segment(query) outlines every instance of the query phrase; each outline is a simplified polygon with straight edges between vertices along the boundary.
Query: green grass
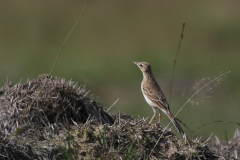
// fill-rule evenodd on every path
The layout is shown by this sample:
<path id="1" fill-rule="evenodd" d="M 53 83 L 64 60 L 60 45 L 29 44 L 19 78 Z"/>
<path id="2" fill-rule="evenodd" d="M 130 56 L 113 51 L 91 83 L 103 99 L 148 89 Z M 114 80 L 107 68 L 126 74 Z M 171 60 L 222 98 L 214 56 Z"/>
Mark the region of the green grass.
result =
<path id="1" fill-rule="evenodd" d="M 187 23 L 185 30 L 184 38 L 177 64 L 173 84 L 171 109 L 174 114 L 193 92 L 194 83 L 205 77 L 212 78 L 222 71 L 233 71 L 222 84 L 210 94 L 211 98 L 205 100 L 198 106 L 187 106 L 178 116 L 193 129 L 205 123 L 217 120 L 226 120 L 237 121 L 239 109 L 238 102 L 240 73 L 239 62 L 240 58 L 238 40 L 240 36 L 240 20 L 236 18 L 240 11 L 234 9 L 233 4 L 218 3 L 217 7 L 215 1 L 205 3 L 201 2 L 160 2 L 154 1 L 150 3 L 133 1 L 108 1 L 103 2 L 91 2 L 87 7 L 81 23 L 74 32 L 65 48 L 53 73 L 56 76 L 63 77 L 84 83 L 96 97 L 100 97 L 101 102 L 110 106 L 113 101 L 120 98 L 115 108 L 116 112 L 120 111 L 136 116 L 151 117 L 152 111 L 145 102 L 140 92 L 141 74 L 130 61 L 147 61 L 152 65 L 154 74 L 169 99 L 169 92 L 172 68 L 183 22 Z M 27 79 L 33 79 L 44 73 L 48 73 L 55 58 L 56 53 L 78 17 L 80 9 L 84 2 L 62 1 L 58 3 L 52 0 L 44 2 L 22 1 L 16 3 L 0 2 L 0 9 L 4 14 L 0 15 L 0 22 L 3 29 L 0 40 L 0 65 L 0 83 L 2 87 L 7 79 L 15 85 L 21 78 L 24 83 Z M 230 136 L 235 132 L 235 126 L 221 124 L 211 128 L 204 128 L 197 133 L 207 138 L 213 131 L 220 139 L 224 138 L 224 131 L 228 131 Z M 167 118 L 163 118 L 163 126 L 168 123 Z M 186 92 L 186 96 L 181 96 L 184 87 Z"/>

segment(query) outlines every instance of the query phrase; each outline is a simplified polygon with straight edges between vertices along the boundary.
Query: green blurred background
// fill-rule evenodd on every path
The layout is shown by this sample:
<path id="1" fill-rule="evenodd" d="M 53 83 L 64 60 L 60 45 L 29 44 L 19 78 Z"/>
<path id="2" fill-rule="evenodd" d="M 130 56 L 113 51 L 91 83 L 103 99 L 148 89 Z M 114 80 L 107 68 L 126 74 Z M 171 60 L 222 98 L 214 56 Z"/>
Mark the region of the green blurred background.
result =
<path id="1" fill-rule="evenodd" d="M 236 0 L 228 1 L 190 1 L 122 0 L 89 0 L 80 22 L 67 42 L 56 66 L 53 75 L 85 84 L 95 97 L 99 97 L 99 101 L 108 108 L 119 98 L 111 112 L 121 112 L 138 117 L 151 117 L 154 113 L 143 98 L 140 88 L 142 73 L 131 61 L 148 61 L 152 66 L 155 77 L 160 84 L 169 102 L 171 76 L 182 27 L 182 23 L 186 22 L 184 36 L 178 57 L 173 82 L 171 104 L 171 110 L 174 115 L 186 101 L 195 91 L 194 86 L 203 79 L 208 83 L 208 78 L 212 79 L 216 76 L 227 71 L 231 71 L 218 86 L 216 82 L 210 86 L 212 91 L 206 88 L 193 99 L 199 104 L 187 104 L 178 116 L 192 131 L 203 124 L 217 120 L 226 120 L 239 122 L 240 114 L 239 98 L 240 88 L 240 69 L 239 65 L 240 55 L 240 1 Z M 20 81 L 24 82 L 28 79 L 35 79 L 41 74 L 49 73 L 58 52 L 63 42 L 78 18 L 85 1 L 81 0 L 51 0 L 45 1 L 19 0 L 17 1 L 0 1 L 0 83 L 2 87 L 7 80 L 14 84 Z M 239 126 L 227 123 L 216 123 L 195 131 L 195 136 L 206 138 L 212 133 L 225 140 L 225 132 L 228 138 L 232 137 L 234 132 Z M 169 124 L 169 120 L 164 114 L 161 122 L 163 126 Z M 184 128 L 187 134 L 193 135 Z"/>

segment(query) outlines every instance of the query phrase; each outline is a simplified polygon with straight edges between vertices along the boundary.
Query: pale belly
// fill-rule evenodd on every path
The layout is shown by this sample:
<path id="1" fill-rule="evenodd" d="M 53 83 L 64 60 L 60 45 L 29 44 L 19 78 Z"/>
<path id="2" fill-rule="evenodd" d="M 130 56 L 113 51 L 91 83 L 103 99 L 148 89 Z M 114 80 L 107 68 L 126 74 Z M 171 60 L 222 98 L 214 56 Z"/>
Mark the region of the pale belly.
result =
<path id="1" fill-rule="evenodd" d="M 144 94 L 143 95 L 146 101 L 150 106 L 154 108 L 159 109 L 159 107 L 154 103 Z"/>
<path id="2" fill-rule="evenodd" d="M 152 100 L 150 100 L 144 93 L 143 95 L 146 101 L 151 107 L 160 111 L 160 110 L 164 112 L 166 115 L 166 111 L 161 109 L 159 106 L 152 102 Z M 141 87 L 141 89 L 142 89 L 142 88 Z M 143 92 L 142 91 L 142 93 L 143 93 Z"/>

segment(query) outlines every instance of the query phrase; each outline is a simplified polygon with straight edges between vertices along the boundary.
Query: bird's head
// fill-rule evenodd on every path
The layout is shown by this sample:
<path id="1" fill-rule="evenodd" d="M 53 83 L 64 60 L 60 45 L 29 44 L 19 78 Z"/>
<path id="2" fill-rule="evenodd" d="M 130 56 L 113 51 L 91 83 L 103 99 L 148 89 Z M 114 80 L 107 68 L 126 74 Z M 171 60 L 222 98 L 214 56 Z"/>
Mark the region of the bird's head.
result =
<path id="1" fill-rule="evenodd" d="M 151 73 L 151 67 L 149 63 L 145 62 L 134 62 L 133 60 L 133 63 L 137 65 L 140 69 L 141 71 L 147 73 Z"/>

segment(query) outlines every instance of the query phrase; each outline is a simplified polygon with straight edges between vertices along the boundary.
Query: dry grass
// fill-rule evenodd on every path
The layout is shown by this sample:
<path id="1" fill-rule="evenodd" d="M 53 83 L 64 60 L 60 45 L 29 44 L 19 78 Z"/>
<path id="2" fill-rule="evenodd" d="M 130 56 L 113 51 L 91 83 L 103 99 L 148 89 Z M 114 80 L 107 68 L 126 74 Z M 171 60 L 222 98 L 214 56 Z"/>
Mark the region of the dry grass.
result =
<path id="1" fill-rule="evenodd" d="M 88 92 L 84 86 L 62 79 L 50 77 L 43 90 L 37 99 L 33 104 L 23 121 L 22 128 L 15 138 L 13 135 L 26 109 L 47 79 L 47 75 L 43 75 L 34 80 L 29 80 L 25 83 L 19 83 L 15 85 L 7 84 L 0 90 L 0 147 L 1 145 L 0 159 L 176 159 L 180 160 L 185 159 L 215 159 L 219 158 L 209 149 L 207 141 L 204 142 L 199 139 L 189 140 L 184 134 L 182 138 L 177 138 L 174 132 L 168 129 L 162 129 L 161 126 L 149 126 L 144 119 L 136 119 L 131 116 L 120 113 L 115 114 L 107 113 L 101 104 L 91 96 L 88 96 Z"/>
<path id="2" fill-rule="evenodd" d="M 215 136 L 215 141 L 213 141 L 212 146 L 210 148 L 214 151 L 219 155 L 222 156 L 222 159 L 240 159 L 240 133 L 238 129 L 237 129 L 232 139 L 224 142 L 221 142 L 217 136 Z"/>

